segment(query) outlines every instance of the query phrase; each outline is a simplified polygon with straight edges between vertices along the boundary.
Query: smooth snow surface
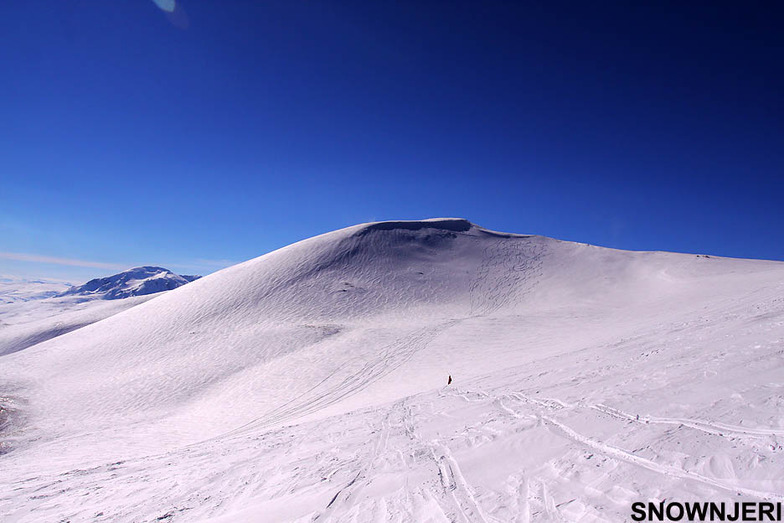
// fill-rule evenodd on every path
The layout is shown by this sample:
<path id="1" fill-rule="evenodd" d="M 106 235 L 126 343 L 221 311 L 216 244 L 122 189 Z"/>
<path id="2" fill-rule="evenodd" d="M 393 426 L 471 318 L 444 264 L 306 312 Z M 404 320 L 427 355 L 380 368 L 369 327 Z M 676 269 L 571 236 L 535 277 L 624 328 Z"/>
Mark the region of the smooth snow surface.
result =
<path id="1" fill-rule="evenodd" d="M 0 518 L 4 521 L 487 521 L 626 521 L 632 502 L 667 499 L 709 501 L 784 500 L 784 263 L 653 252 L 626 252 L 539 237 L 494 233 L 459 219 L 364 224 L 312 238 L 213 274 L 79 330 L 0 357 L 3 454 L 0 458 Z"/>

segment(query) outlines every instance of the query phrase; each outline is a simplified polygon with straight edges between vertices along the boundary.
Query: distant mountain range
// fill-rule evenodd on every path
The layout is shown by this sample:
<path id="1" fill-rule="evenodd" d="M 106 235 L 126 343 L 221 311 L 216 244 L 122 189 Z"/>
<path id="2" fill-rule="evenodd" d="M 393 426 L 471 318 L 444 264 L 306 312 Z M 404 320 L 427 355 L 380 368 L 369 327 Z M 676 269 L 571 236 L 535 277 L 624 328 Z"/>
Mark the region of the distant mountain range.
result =
<path id="1" fill-rule="evenodd" d="M 165 268 L 152 266 L 143 266 L 130 269 L 111 276 L 93 279 L 82 285 L 72 287 L 58 296 L 73 296 L 77 295 L 95 297 L 110 300 L 146 295 L 174 289 L 199 278 L 199 275 L 178 275 Z"/>

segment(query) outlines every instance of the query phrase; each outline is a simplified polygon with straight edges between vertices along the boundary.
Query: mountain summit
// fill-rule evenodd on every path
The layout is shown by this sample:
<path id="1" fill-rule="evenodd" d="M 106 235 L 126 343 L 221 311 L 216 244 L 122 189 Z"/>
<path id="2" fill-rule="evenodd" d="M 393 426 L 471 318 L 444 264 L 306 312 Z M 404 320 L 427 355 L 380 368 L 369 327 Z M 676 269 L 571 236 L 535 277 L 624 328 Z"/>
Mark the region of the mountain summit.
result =
<path id="1" fill-rule="evenodd" d="M 130 269 L 111 276 L 93 279 L 80 286 L 75 286 L 64 292 L 59 296 L 68 296 L 79 295 L 95 297 L 110 300 L 146 295 L 174 289 L 199 278 L 201 276 L 187 275 L 178 275 L 165 268 L 152 266 L 143 266 Z"/>

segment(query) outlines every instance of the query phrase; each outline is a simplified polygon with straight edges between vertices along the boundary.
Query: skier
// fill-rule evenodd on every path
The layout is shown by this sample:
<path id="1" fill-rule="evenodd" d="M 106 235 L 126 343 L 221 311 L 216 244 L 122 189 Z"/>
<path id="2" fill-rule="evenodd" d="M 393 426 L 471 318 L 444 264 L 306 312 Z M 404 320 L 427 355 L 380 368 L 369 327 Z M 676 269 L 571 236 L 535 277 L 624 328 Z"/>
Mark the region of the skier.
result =
<path id="1" fill-rule="evenodd" d="M 450 374 L 448 377 L 448 383 L 446 384 L 450 385 L 452 382 L 452 378 Z"/>

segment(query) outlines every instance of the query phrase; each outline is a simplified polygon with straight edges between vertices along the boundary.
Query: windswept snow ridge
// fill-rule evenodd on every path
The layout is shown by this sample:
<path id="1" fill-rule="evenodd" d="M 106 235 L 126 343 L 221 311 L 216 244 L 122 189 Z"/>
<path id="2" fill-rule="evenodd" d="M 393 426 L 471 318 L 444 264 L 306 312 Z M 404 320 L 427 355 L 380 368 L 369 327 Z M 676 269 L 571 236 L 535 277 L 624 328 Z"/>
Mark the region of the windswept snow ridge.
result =
<path id="1" fill-rule="evenodd" d="M 74 521 L 628 521 L 632 502 L 665 499 L 720 501 L 784 499 L 784 263 L 653 252 L 626 252 L 532 236 L 496 233 L 459 219 L 367 223 L 315 237 L 218 272 L 91 325 L 0 358 L 0 442 L 0 514 L 13 521 L 67 520 Z"/>

